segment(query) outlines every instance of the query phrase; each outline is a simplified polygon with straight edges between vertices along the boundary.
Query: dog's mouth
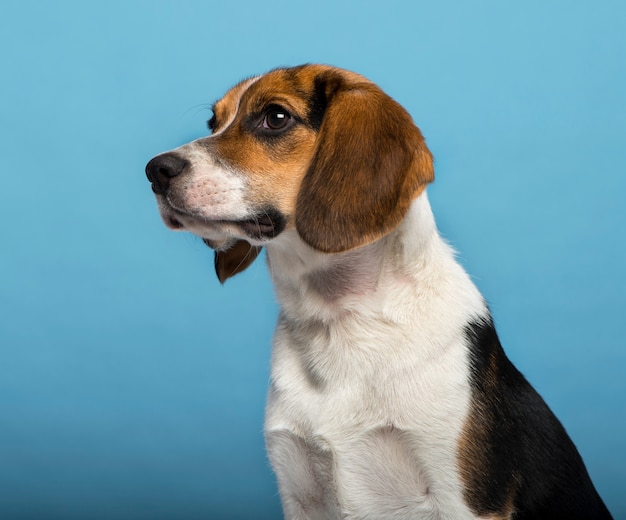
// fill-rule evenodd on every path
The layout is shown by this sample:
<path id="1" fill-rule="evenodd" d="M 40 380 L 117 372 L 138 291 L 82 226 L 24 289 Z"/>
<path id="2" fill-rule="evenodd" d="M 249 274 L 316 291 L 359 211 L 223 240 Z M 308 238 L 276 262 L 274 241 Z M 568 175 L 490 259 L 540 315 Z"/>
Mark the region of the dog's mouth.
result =
<path id="1" fill-rule="evenodd" d="M 173 230 L 183 230 L 186 228 L 175 215 L 171 213 L 162 213 L 162 217 L 166 226 Z"/>
<path id="2" fill-rule="evenodd" d="M 274 209 L 268 209 L 256 214 L 252 218 L 233 222 L 238 226 L 248 235 L 253 238 L 260 239 L 270 239 L 275 237 L 283 231 L 285 227 L 286 221 L 285 217 L 278 211 Z"/>
<path id="3" fill-rule="evenodd" d="M 174 230 L 185 230 L 194 231 L 199 227 L 206 227 L 210 229 L 234 227 L 242 231 L 247 237 L 258 240 L 269 240 L 279 235 L 285 228 L 287 219 L 281 212 L 273 208 L 264 209 L 252 215 L 250 218 L 238 220 L 227 220 L 207 219 L 197 215 L 190 215 L 172 208 L 168 208 L 168 211 L 163 214 L 163 219 L 167 227 Z"/>

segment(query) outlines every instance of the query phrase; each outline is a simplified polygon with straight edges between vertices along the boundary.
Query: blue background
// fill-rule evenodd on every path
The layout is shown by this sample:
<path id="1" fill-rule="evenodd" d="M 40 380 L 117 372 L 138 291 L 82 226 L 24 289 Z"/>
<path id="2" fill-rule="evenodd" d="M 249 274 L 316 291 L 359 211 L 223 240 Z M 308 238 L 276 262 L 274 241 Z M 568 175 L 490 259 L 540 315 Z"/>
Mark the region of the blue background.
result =
<path id="1" fill-rule="evenodd" d="M 214 519 L 280 518 L 280 503 L 263 448 L 262 426 L 271 337 L 277 309 L 263 261 L 221 287 L 213 275 L 212 254 L 198 239 L 163 227 L 143 171 L 149 157 L 205 134 L 210 105 L 239 79 L 279 66 L 321 61 L 357 71 L 376 81 L 411 112 L 436 156 L 436 182 L 428 192 L 443 235 L 460 251 L 459 257 L 489 301 L 507 353 L 545 397 L 575 440 L 598 488 L 617 518 L 626 518 L 626 271 L 626 35 L 626 4 L 622 1 L 412 2 L 175 1 L 40 2 L 4 0 L 0 12 L 0 517 L 10 519 Z"/>

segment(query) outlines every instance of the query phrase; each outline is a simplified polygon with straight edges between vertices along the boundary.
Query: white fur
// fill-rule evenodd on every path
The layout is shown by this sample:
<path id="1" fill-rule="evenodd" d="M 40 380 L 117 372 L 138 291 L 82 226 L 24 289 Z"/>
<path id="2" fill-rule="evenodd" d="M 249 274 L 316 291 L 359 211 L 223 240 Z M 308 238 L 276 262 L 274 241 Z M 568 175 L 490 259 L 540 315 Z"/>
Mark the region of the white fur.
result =
<path id="1" fill-rule="evenodd" d="M 303 243 L 294 230 L 284 233 L 267 245 L 268 258 L 281 309 L 273 347 L 271 384 L 266 412 L 266 436 L 269 456 L 277 475 L 286 519 L 453 519 L 474 518 L 463 500 L 456 459 L 457 446 L 470 404 L 469 365 L 463 330 L 467 322 L 487 313 L 483 299 L 437 232 L 425 192 L 417 198 L 401 226 L 381 240 L 346 253 L 324 255 Z"/>
<path id="2" fill-rule="evenodd" d="M 220 130 L 213 132 L 212 136 L 217 136 L 226 130 L 231 125 L 235 118 L 239 110 L 242 95 L 246 92 L 248 88 L 262 77 L 262 75 L 258 75 L 250 78 L 244 81 L 240 85 L 240 93 L 237 99 L 235 107 L 228 121 L 221 125 Z"/>

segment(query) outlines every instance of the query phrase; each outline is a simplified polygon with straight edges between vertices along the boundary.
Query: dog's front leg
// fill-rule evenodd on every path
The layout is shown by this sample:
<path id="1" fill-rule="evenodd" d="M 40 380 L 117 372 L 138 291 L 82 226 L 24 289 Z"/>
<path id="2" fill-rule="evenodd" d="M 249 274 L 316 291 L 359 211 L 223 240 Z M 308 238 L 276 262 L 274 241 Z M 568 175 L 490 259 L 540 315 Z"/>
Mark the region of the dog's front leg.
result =
<path id="1" fill-rule="evenodd" d="M 339 511 L 334 480 L 334 459 L 332 451 L 322 439 L 315 438 L 307 440 L 287 430 L 274 430 L 266 433 L 266 443 L 269 457 L 277 477 L 279 490 L 286 520 L 340 520 L 341 516 Z"/>

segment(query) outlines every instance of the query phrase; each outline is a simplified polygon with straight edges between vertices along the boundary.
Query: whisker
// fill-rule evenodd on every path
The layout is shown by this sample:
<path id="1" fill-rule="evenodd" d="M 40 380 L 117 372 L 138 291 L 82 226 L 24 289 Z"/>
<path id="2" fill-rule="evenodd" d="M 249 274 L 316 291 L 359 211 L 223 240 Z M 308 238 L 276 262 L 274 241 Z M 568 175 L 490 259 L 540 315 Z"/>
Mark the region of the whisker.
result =
<path id="1" fill-rule="evenodd" d="M 193 110 L 195 110 L 194 115 L 196 115 L 202 112 L 203 111 L 207 110 L 211 111 L 213 105 L 211 104 L 204 103 L 202 104 L 195 105 L 187 109 L 183 114 L 183 115 L 187 115 Z"/>

